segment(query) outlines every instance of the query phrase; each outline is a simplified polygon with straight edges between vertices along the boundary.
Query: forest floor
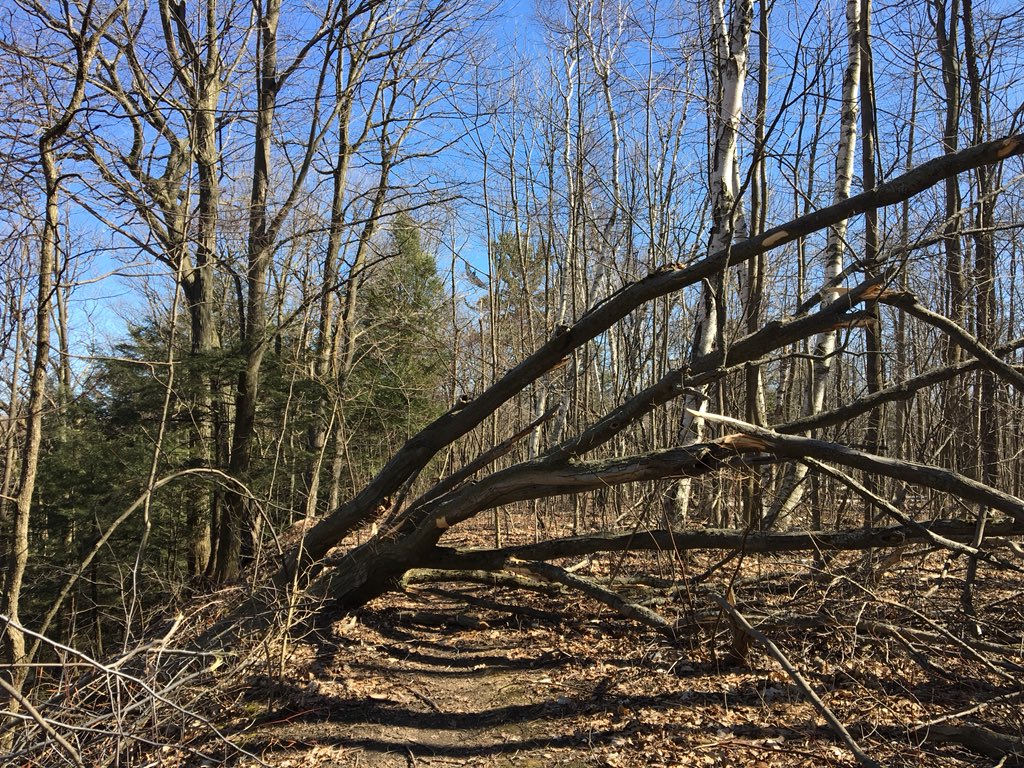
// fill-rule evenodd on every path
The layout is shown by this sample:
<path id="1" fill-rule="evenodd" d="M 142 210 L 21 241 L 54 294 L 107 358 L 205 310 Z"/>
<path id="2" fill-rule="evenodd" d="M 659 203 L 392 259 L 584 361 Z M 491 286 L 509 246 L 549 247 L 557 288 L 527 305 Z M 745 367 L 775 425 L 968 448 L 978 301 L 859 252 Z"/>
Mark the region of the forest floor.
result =
<path id="1" fill-rule="evenodd" d="M 850 766 L 857 762 L 777 662 L 756 646 L 743 664 L 729 660 L 729 622 L 704 601 L 704 630 L 675 640 L 624 618 L 603 605 L 571 592 L 554 597 L 453 584 L 417 587 L 385 596 L 290 645 L 287 663 L 274 674 L 251 677 L 234 688 L 234 702 L 222 720 L 233 741 L 260 760 L 224 754 L 226 762 L 238 765 L 302 766 Z M 931 648 L 917 636 L 881 637 L 858 628 L 866 616 L 911 628 L 920 608 L 949 627 L 959 609 L 959 587 L 942 553 L 910 556 L 867 590 L 843 575 L 858 568 L 853 558 L 830 564 L 826 577 L 806 580 L 810 559 L 796 556 L 734 561 L 716 573 L 736 586 L 737 604 L 749 615 L 770 616 L 759 625 L 778 645 L 870 756 L 886 766 L 1011 766 L 957 744 L 926 739 L 920 723 L 971 707 L 977 701 L 1010 696 L 1010 703 L 983 707 L 963 722 L 987 724 L 1019 740 L 1023 728 L 1020 677 L 999 665 L 1020 669 L 1024 652 L 995 663 L 956 644 Z M 1021 580 L 979 583 L 981 620 L 998 619 L 1007 634 L 1022 637 Z M 618 556 L 588 563 L 579 574 L 635 573 L 653 566 L 643 555 Z M 685 605 L 657 604 L 662 613 L 685 615 Z M 690 562 L 697 574 L 706 563 Z M 701 589 L 716 588 L 712 577 Z"/>

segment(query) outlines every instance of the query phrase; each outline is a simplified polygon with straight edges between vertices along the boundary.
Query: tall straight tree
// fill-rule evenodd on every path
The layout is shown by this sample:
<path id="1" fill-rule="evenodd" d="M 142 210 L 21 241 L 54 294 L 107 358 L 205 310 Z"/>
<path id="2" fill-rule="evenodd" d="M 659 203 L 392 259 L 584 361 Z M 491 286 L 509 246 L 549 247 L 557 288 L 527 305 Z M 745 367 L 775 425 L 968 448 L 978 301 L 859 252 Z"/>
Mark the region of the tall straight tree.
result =
<path id="1" fill-rule="evenodd" d="M 861 68 L 861 170 L 862 185 L 865 190 L 874 188 L 877 181 L 877 164 L 875 140 L 877 131 L 877 116 L 872 47 L 871 14 L 871 0 L 861 0 L 860 46 L 862 63 Z M 870 394 L 882 390 L 884 380 L 881 315 L 878 304 L 868 307 L 868 320 L 864 328 L 866 388 Z M 871 278 L 878 276 L 880 268 L 878 211 L 870 211 L 865 216 L 863 252 L 861 258 L 865 275 Z M 864 443 L 866 450 L 877 454 L 880 445 L 883 413 L 882 408 L 874 408 L 868 414 Z M 872 524 L 874 509 L 868 504 L 865 508 L 865 527 Z M 876 491 L 874 478 L 867 478 L 868 490 Z"/>
<path id="2" fill-rule="evenodd" d="M 835 163 L 833 202 L 839 204 L 849 197 L 853 178 L 856 145 L 862 60 L 861 55 L 861 0 L 847 0 L 846 15 L 847 60 L 843 78 L 839 140 Z M 812 370 L 803 410 L 805 415 L 814 416 L 824 408 L 826 393 L 837 352 L 838 330 L 828 329 L 818 334 L 814 342 Z M 828 229 L 823 260 L 823 282 L 821 293 L 823 301 L 834 301 L 840 294 L 839 278 L 843 271 L 848 222 L 844 219 Z M 768 522 L 772 523 L 789 515 L 801 501 L 808 470 L 806 464 L 793 464 L 788 467 L 781 483 L 776 500 L 768 514 Z"/>
<path id="3" fill-rule="evenodd" d="M 997 339 L 996 282 L 996 251 L 994 211 L 998 192 L 992 168 L 982 166 L 975 170 L 975 210 L 973 232 L 976 288 L 975 317 L 976 335 L 981 343 L 991 347 Z M 1000 459 L 999 442 L 1000 420 L 996 376 L 989 369 L 982 369 L 978 374 L 976 389 L 978 436 L 978 458 L 980 480 L 997 487 L 1000 479 L 999 466 Z M 983 63 L 979 59 L 972 0 L 962 0 L 964 59 L 968 80 L 972 143 L 981 143 L 988 134 L 985 119 L 986 100 L 982 75 Z M 978 567 L 978 557 L 970 557 L 962 599 L 965 612 L 971 620 L 970 628 L 976 636 L 981 636 L 981 626 L 977 620 L 973 596 Z M 988 522 L 989 509 L 983 505 L 979 510 L 973 543 L 977 548 L 982 544 Z"/>
<path id="4" fill-rule="evenodd" d="M 91 125 L 91 140 L 81 145 L 102 183 L 100 199 L 110 200 L 104 209 L 89 200 L 83 202 L 95 215 L 142 250 L 168 266 L 181 284 L 189 319 L 196 407 L 193 419 L 196 427 L 191 446 L 194 463 L 227 466 L 229 428 L 225 377 L 213 360 L 221 348 L 217 279 L 221 181 L 225 170 L 218 140 L 229 122 L 222 101 L 241 59 L 237 47 L 246 34 L 229 32 L 242 27 L 236 6 L 203 0 L 191 15 L 184 4 L 159 2 L 155 23 L 126 11 L 119 16 L 98 55 L 98 66 L 91 74 L 92 85 L 112 101 L 105 113 L 119 119 L 112 127 L 109 117 L 98 117 Z M 207 495 L 198 490 L 187 510 L 188 570 L 193 577 L 203 573 L 211 556 L 210 535 L 220 517 L 220 492 Z M 125 152 L 123 131 L 127 131 L 131 147 Z"/>
<path id="5" fill-rule="evenodd" d="M 9 532 L 4 536 L 2 592 L 0 596 L 0 610 L 7 617 L 0 642 L 0 658 L 7 667 L 2 673 L 14 691 L 19 691 L 29 670 L 25 664 L 25 638 L 20 626 L 21 593 L 29 555 L 29 525 L 43 433 L 43 414 L 46 407 L 51 327 L 50 319 L 54 297 L 53 282 L 61 229 L 61 189 L 63 180 L 59 165 L 59 145 L 71 128 L 86 95 L 87 75 L 104 34 L 121 7 L 117 5 L 103 16 L 90 2 L 82 9 L 80 18 L 65 17 L 65 32 L 73 45 L 72 80 L 64 105 L 46 104 L 38 131 L 37 149 L 43 189 L 43 211 L 37 267 L 34 342 L 29 378 L 29 392 L 25 410 L 25 432 L 20 453 L 20 469 L 14 495 L 15 503 Z M 19 50 L 16 45 L 5 41 L 3 45 L 7 53 L 32 58 L 32 50 Z M 26 10 L 37 17 L 46 17 L 46 8 L 30 4 Z M 40 84 L 41 90 L 47 90 L 55 84 Z"/>
<path id="6" fill-rule="evenodd" d="M 267 308 L 267 285 L 271 264 L 281 232 L 296 206 L 329 121 L 321 117 L 318 106 L 327 80 L 328 56 L 323 56 L 311 98 L 315 106 L 303 141 L 291 163 L 291 176 L 275 196 L 271 194 L 272 177 L 276 170 L 273 159 L 275 120 L 281 92 L 317 46 L 331 47 L 338 16 L 344 13 L 344 7 L 327 6 L 311 32 L 301 40 L 296 52 L 283 66 L 279 65 L 279 29 L 282 13 L 282 0 L 262 0 L 256 8 L 255 110 L 245 253 L 245 311 L 241 339 L 243 361 L 235 389 L 235 413 L 228 469 L 233 477 L 246 481 L 252 463 L 262 362 L 274 335 L 269 323 Z M 233 484 L 225 492 L 225 509 L 218 521 L 215 550 L 210 572 L 214 580 L 221 583 L 237 579 L 242 564 L 243 546 L 248 541 L 249 513 L 247 496 Z M 275 209 L 273 204 L 275 197 L 280 201 Z M 336 103 L 329 114 L 338 109 Z"/>
<path id="7" fill-rule="evenodd" d="M 717 89 L 719 100 L 714 109 L 714 139 L 710 180 L 710 193 L 712 221 L 707 253 L 727 252 L 732 243 L 742 202 L 736 198 L 739 188 L 737 166 L 737 141 L 742 115 L 743 93 L 746 80 L 749 39 L 753 18 L 753 0 L 735 0 L 727 17 L 724 0 L 710 0 L 715 71 L 718 76 Z M 727 287 L 725 278 L 728 268 L 703 281 L 691 356 L 702 357 L 721 347 Z M 704 435 L 704 422 L 700 415 L 708 407 L 708 387 L 702 387 L 687 397 L 677 442 L 682 446 L 700 442 Z M 691 480 L 683 477 L 675 485 L 672 512 L 677 519 L 685 517 L 690 502 Z"/>

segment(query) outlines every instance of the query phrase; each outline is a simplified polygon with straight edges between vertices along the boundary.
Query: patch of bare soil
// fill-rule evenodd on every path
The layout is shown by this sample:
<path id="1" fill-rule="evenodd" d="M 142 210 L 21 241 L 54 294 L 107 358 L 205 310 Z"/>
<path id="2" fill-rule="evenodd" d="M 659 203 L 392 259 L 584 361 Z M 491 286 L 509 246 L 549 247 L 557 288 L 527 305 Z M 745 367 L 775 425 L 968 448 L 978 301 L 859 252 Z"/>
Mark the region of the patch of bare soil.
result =
<path id="1" fill-rule="evenodd" d="M 237 712 L 228 715 L 235 741 L 270 766 L 755 766 L 850 766 L 856 761 L 777 663 L 758 647 L 743 665 L 728 662 L 729 621 L 710 612 L 693 619 L 702 629 L 675 641 L 620 617 L 603 606 L 572 594 L 553 598 L 460 585 L 420 588 L 382 598 L 297 644 L 283 674 L 248 680 Z M 1012 694 L 1021 685 L 955 643 L 937 649 L 912 633 L 907 613 L 833 578 L 813 587 L 778 588 L 796 571 L 806 572 L 806 562 L 773 560 L 760 579 L 736 583 L 742 609 L 774 617 L 760 626 L 780 646 L 871 757 L 886 766 L 1008 766 L 953 741 L 930 741 L 914 725 L 981 700 Z M 888 614 L 909 632 L 896 636 L 864 632 L 855 622 L 870 614 L 877 627 Z M 978 710 L 1019 730 L 1019 700 Z M 907 589 L 935 585 L 922 577 L 924 559 L 899 576 Z M 1019 600 L 1000 608 L 1002 616 L 1021 624 Z M 947 589 L 947 604 L 955 604 L 957 592 L 952 582 Z M 1014 594 L 1012 582 L 998 594 Z"/>

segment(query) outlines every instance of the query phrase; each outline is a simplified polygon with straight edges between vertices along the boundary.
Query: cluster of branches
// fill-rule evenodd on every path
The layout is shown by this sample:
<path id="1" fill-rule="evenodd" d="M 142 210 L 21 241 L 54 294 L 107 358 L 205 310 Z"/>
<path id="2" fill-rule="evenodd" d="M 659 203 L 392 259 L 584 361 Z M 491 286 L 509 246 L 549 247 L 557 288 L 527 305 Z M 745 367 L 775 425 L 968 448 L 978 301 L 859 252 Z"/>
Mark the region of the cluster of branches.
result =
<path id="1" fill-rule="evenodd" d="M 985 543 L 1022 532 L 1020 445 L 1007 429 L 1024 394 L 1024 375 L 1017 364 L 1017 226 L 1005 171 L 1024 150 L 1013 109 L 995 101 L 1004 74 L 981 61 L 980 40 L 994 57 L 1004 19 L 985 14 L 976 30 L 973 5 L 933 1 L 900 32 L 912 39 L 911 104 L 875 88 L 871 2 L 848 0 L 842 34 L 813 15 L 799 35 L 773 49 L 772 3 L 710 1 L 697 16 L 663 19 L 655 2 L 615 13 L 605 3 L 568 3 L 564 16 L 541 16 L 547 56 L 534 84 L 519 75 L 527 62 L 482 62 L 472 60 L 480 9 L 467 0 L 341 2 L 291 17 L 281 0 L 256 4 L 63 5 L 25 0 L 2 40 L 11 94 L 45 93 L 3 141 L 13 165 L 39 177 L 7 205 L 12 259 L 24 267 L 8 291 L 5 450 L 0 509 L 7 537 L 2 588 L 7 700 L 31 742 L 53 726 L 21 692 L 48 629 L 77 632 L 73 599 L 120 526 L 136 525 L 117 592 L 125 595 L 124 645 L 134 631 L 151 632 L 140 586 L 157 549 L 197 592 L 213 585 L 258 584 L 198 639 L 196 654 L 157 654 L 174 686 L 203 674 L 209 659 L 331 604 L 351 608 L 414 581 L 454 578 L 543 591 L 556 581 L 674 636 L 674 622 L 553 561 L 623 550 L 773 552 L 873 549 L 919 541 L 967 557 L 963 612 L 981 634 L 971 590 L 979 566 L 1014 569 Z M 149 283 L 155 309 L 125 347 L 129 374 L 111 365 L 76 394 L 69 300 L 77 261 L 72 242 L 86 216 L 99 236 L 161 264 L 167 284 Z M 95 457 L 144 423 L 146 413 L 159 427 L 131 446 L 144 493 L 86 538 L 58 470 L 101 436 Z M 492 550 L 446 547 L 445 533 L 488 510 L 525 509 L 572 534 L 507 547 L 496 515 Z M 24 613 L 23 588 L 33 552 L 82 550 L 51 605 Z M 631 530 L 584 531 L 580 498 L 609 492 L 639 495 Z M 941 79 L 939 152 L 920 164 L 919 99 L 928 67 Z M 862 499 L 862 524 L 829 529 L 821 514 L 831 487 Z M 438 181 L 455 155 L 480 178 L 467 214 L 466 179 Z M 263 544 L 297 522 L 272 569 L 261 556 Z M 686 131 L 694 83 L 707 82 L 698 131 Z M 911 485 L 933 494 L 926 520 L 905 507 Z M 448 290 L 436 270 L 444 230 L 451 255 Z M 827 194 L 814 184 L 825 154 L 835 155 Z M 88 400 L 96 426 L 78 430 L 73 414 Z M 485 258 L 460 258 L 462 228 Z M 161 688 L 131 680 L 138 705 Z M 832 110 L 838 127 L 834 153 L 823 149 Z M 43 418 L 53 404 L 59 428 L 48 443 Z M 39 232 L 9 224 L 36 209 Z M 693 148 L 707 161 L 694 171 L 679 159 Z M 775 90 L 770 65 L 785 59 L 788 69 Z M 565 523 L 557 497 L 572 498 L 571 527 Z M 790 170 L 791 205 L 776 189 Z M 978 510 L 967 518 L 944 512 L 954 504 Z M 879 123 L 903 106 L 908 122 Z M 736 500 L 722 491 L 739 477 Z"/>

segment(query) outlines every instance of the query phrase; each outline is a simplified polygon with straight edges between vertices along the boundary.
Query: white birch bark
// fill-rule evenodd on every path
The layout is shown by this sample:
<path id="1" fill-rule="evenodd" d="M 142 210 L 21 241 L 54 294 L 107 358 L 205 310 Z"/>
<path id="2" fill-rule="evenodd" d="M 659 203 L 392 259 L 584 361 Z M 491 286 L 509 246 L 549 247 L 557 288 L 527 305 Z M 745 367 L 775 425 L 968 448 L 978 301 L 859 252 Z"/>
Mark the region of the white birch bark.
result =
<path id="1" fill-rule="evenodd" d="M 849 197 L 852 181 L 856 148 L 861 60 L 860 36 L 861 12 L 859 0 L 847 0 L 846 9 L 848 53 L 848 63 L 844 74 L 839 143 L 835 169 L 834 202 L 838 203 Z M 814 415 L 822 410 L 837 347 L 837 331 L 829 330 L 818 335 L 815 341 L 813 367 L 804 407 L 804 415 Z M 823 256 L 823 302 L 827 303 L 839 297 L 839 286 L 831 284 L 843 270 L 847 224 L 844 220 L 828 230 L 825 252 Z M 801 500 L 807 471 L 806 465 L 796 464 L 790 466 L 783 479 L 776 501 L 768 515 L 768 522 L 775 522 L 788 516 Z"/>
<path id="2" fill-rule="evenodd" d="M 730 20 L 726 21 L 724 0 L 711 0 L 711 12 L 721 97 L 718 111 L 711 183 L 712 229 L 707 253 L 715 253 L 729 246 L 735 233 L 739 208 L 736 204 L 737 178 L 735 171 L 737 135 L 742 115 L 742 103 L 753 14 L 753 0 L 736 0 L 732 6 Z M 692 356 L 699 357 L 712 352 L 719 335 L 717 302 L 724 298 L 715 294 L 725 289 L 723 279 L 717 286 L 705 282 L 698 310 Z M 705 388 L 687 396 L 679 430 L 678 443 L 684 446 L 701 441 L 704 435 L 704 420 L 700 415 L 707 410 L 707 393 Z M 676 483 L 672 505 L 673 516 L 679 520 L 686 519 L 692 481 L 688 478 L 682 478 Z"/>

